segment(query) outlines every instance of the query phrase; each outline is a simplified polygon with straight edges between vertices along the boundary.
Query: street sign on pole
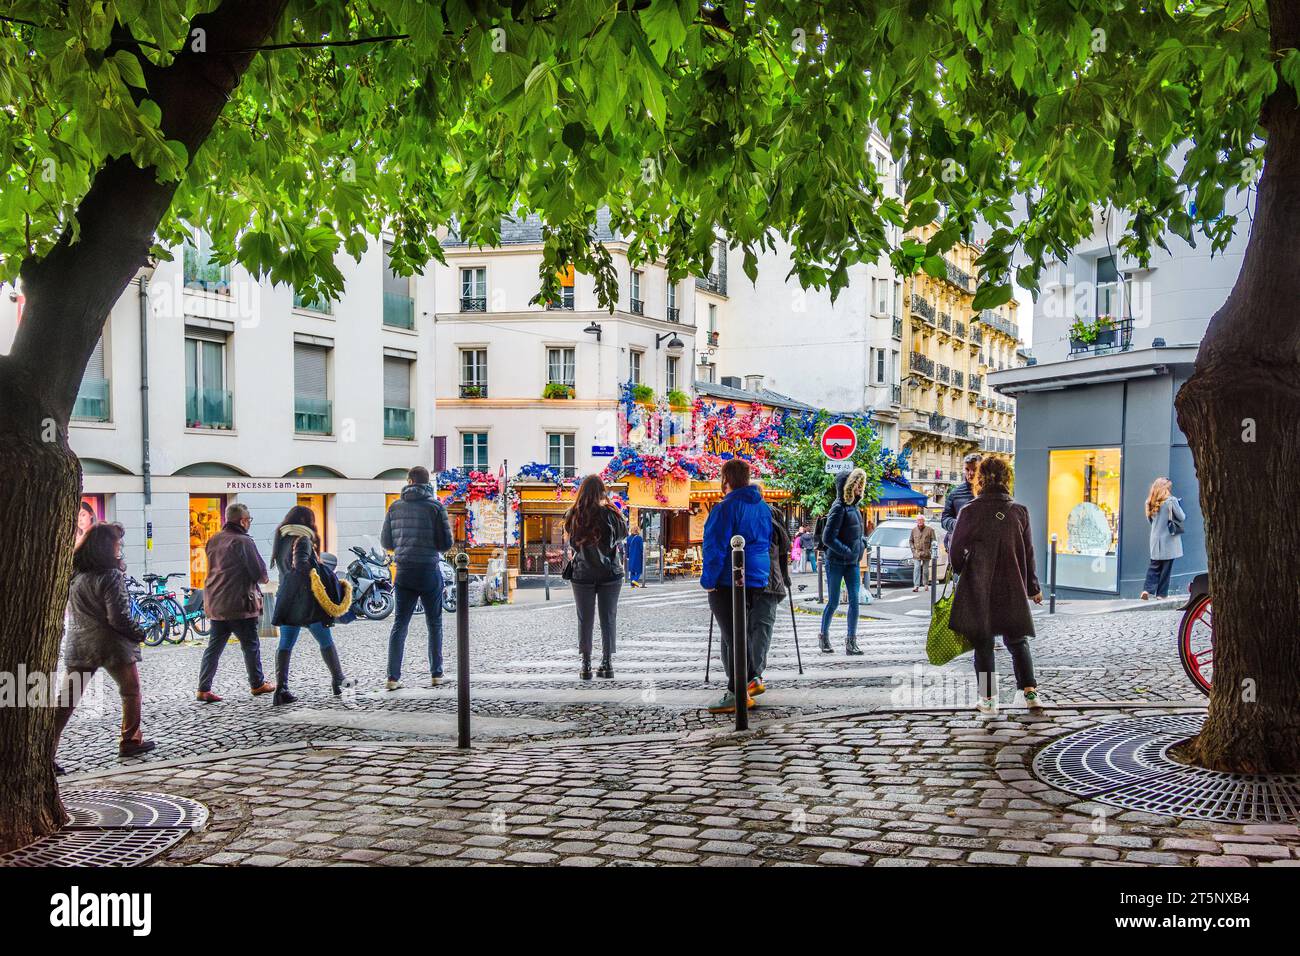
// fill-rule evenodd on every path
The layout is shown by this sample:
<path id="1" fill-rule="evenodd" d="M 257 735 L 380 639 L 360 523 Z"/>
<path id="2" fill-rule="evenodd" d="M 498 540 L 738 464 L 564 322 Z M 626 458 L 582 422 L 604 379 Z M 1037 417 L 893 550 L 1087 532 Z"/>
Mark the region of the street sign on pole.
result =
<path id="1" fill-rule="evenodd" d="M 828 460 L 824 462 L 824 469 L 827 473 L 836 474 L 850 472 L 853 468 L 853 464 L 851 460 L 843 460 L 839 461 L 833 460 Z"/>
<path id="2" fill-rule="evenodd" d="M 828 460 L 835 461 L 846 461 L 851 459 L 856 449 L 857 441 L 856 433 L 852 427 L 843 423 L 836 423 L 831 425 L 823 432 L 820 442 L 823 453 Z"/>

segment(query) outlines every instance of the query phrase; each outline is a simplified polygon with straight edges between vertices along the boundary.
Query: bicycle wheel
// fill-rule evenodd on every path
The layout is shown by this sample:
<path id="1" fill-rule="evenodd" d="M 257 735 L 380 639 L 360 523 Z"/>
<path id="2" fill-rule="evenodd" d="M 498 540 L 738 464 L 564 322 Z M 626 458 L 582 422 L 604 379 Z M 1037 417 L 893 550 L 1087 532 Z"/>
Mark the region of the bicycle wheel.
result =
<path id="1" fill-rule="evenodd" d="M 1182 617 L 1178 633 L 1178 649 L 1180 661 L 1189 679 L 1205 695 L 1209 696 L 1213 675 L 1213 633 L 1211 596 L 1207 594 L 1190 604 Z"/>
<path id="2" fill-rule="evenodd" d="M 170 643 L 179 644 L 186 639 L 189 624 L 183 608 L 175 598 L 169 595 L 161 597 L 159 601 L 165 611 L 167 627 L 165 636 Z"/>
<path id="3" fill-rule="evenodd" d="M 163 642 L 167 630 L 166 613 L 156 600 L 148 597 L 139 601 L 136 605 L 136 621 L 145 633 L 145 646 L 156 647 Z"/>
<path id="4" fill-rule="evenodd" d="M 202 637 L 207 637 L 210 632 L 210 620 L 201 607 L 196 611 L 191 613 L 188 618 L 189 627 L 196 634 Z"/>

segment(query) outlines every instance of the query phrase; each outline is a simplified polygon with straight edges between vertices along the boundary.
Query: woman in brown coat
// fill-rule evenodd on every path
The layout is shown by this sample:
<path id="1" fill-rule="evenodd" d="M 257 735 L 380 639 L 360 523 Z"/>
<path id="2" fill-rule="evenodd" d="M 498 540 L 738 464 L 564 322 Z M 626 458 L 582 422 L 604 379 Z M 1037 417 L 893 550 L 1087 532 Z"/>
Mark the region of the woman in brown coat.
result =
<path id="1" fill-rule="evenodd" d="M 993 637 L 1000 635 L 1012 659 L 1018 689 L 1023 690 L 1028 708 L 1036 710 L 1041 707 L 1027 638 L 1035 634 L 1028 601 L 1043 603 L 1036 573 L 1028 509 L 1012 500 L 1009 491 L 1011 472 L 1005 460 L 988 456 L 979 463 L 975 479 L 975 498 L 960 511 L 950 544 L 950 561 L 955 572 L 961 575 L 955 593 L 950 620 L 951 627 L 972 642 L 980 698 L 977 710 L 985 714 L 997 714 L 996 670 Z"/>
<path id="2" fill-rule="evenodd" d="M 69 590 L 67 635 L 64 646 L 65 672 L 61 685 L 55 722 L 55 747 L 84 690 L 100 667 L 107 670 L 120 689 L 122 719 L 119 752 L 125 758 L 151 751 L 155 745 L 141 734 L 141 692 L 137 667 L 145 634 L 132 617 L 122 556 L 123 526 L 112 522 L 90 526 L 73 555 L 73 576 Z"/>

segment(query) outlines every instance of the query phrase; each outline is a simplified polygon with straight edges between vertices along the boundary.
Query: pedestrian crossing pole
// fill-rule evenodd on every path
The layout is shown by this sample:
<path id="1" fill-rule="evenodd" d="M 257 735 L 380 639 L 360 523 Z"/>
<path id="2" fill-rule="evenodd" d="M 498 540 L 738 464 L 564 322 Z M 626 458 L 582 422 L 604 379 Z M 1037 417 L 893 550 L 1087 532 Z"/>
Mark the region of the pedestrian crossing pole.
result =
<path id="1" fill-rule="evenodd" d="M 748 730 L 748 688 L 746 603 L 745 584 L 745 539 L 738 534 L 731 538 L 732 619 L 733 653 L 732 681 L 735 704 L 735 726 L 737 731 Z"/>
<path id="2" fill-rule="evenodd" d="M 1056 607 L 1056 593 L 1058 538 L 1057 533 L 1052 533 L 1050 537 L 1049 593 L 1049 614 L 1054 614 Z"/>
<path id="3" fill-rule="evenodd" d="M 457 704 L 458 748 L 469 749 L 471 745 L 469 672 L 469 557 L 463 550 L 455 557 L 455 577 L 457 601 L 456 614 L 457 666 Z"/>

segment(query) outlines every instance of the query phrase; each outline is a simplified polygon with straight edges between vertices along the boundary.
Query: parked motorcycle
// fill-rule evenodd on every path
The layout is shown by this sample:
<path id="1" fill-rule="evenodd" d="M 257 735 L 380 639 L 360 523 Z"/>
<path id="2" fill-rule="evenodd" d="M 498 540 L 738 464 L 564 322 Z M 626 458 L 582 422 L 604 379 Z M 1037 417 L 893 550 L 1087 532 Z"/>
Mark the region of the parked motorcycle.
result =
<path id="1" fill-rule="evenodd" d="M 349 564 L 344 576 L 351 584 L 353 595 L 352 610 L 360 616 L 373 620 L 382 620 L 391 614 L 395 605 L 395 597 L 388 555 L 383 550 L 373 546 L 368 549 L 354 546 L 348 550 L 357 557 Z"/>
<path id="2" fill-rule="evenodd" d="M 442 581 L 442 605 L 445 612 L 455 613 L 457 605 L 454 571 L 450 563 L 444 558 L 439 559 L 439 568 Z M 413 613 L 417 615 L 422 614 L 424 610 L 422 600 L 417 599 Z"/>

